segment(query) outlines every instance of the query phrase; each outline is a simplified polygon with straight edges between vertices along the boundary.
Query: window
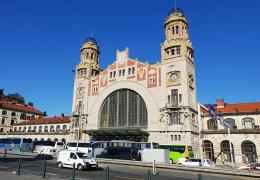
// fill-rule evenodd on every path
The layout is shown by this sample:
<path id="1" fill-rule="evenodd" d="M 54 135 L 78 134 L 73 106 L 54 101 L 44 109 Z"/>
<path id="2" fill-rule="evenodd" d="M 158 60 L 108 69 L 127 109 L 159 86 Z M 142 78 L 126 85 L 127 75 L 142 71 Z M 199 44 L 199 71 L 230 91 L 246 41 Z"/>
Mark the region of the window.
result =
<path id="1" fill-rule="evenodd" d="M 2 129 L 1 127 L 0 132 L 3 132 L 3 128 Z"/>
<path id="2" fill-rule="evenodd" d="M 179 94 L 179 101 L 181 104 L 182 100 L 182 94 Z"/>
<path id="3" fill-rule="evenodd" d="M 113 72 L 113 76 L 115 79 L 116 73 L 116 71 Z"/>
<path id="4" fill-rule="evenodd" d="M 39 126 L 39 128 L 38 132 L 42 132 L 42 126 Z"/>
<path id="5" fill-rule="evenodd" d="M 122 76 L 126 75 L 125 74 L 125 69 L 123 69 L 122 73 L 123 71 Z"/>
<path id="6" fill-rule="evenodd" d="M 119 70 L 119 76 L 121 76 L 122 70 Z"/>
<path id="7" fill-rule="evenodd" d="M 22 113 L 20 116 L 20 119 L 25 120 L 26 120 L 26 114 Z"/>
<path id="8" fill-rule="evenodd" d="M 77 159 L 77 157 L 74 153 L 70 153 L 70 158 L 73 159 Z"/>
<path id="9" fill-rule="evenodd" d="M 86 58 L 89 58 L 89 53 L 87 51 L 86 56 Z"/>
<path id="10" fill-rule="evenodd" d="M 247 117 L 243 119 L 242 122 L 244 129 L 254 129 L 255 127 L 255 120 L 252 118 Z"/>
<path id="11" fill-rule="evenodd" d="M 175 55 L 175 49 L 171 49 L 171 55 Z"/>
<path id="12" fill-rule="evenodd" d="M 180 114 L 177 112 L 172 112 L 170 115 L 171 124 L 177 124 L 175 125 L 180 124 Z"/>
<path id="13" fill-rule="evenodd" d="M 128 75 L 132 74 L 131 73 L 131 68 L 128 68 Z"/>
<path id="14" fill-rule="evenodd" d="M 181 141 L 181 135 L 178 135 L 178 141 Z"/>
<path id="15" fill-rule="evenodd" d="M 178 105 L 178 89 L 172 89 L 171 92 L 171 103 L 175 105 Z"/>
<path id="16" fill-rule="evenodd" d="M 176 34 L 179 34 L 179 26 L 176 26 Z"/>
<path id="17" fill-rule="evenodd" d="M 7 111 L 2 111 L 2 115 L 7 115 Z"/>
<path id="18" fill-rule="evenodd" d="M 112 78 L 112 72 L 110 72 L 110 78 Z"/>
<path id="19" fill-rule="evenodd" d="M 174 35 L 175 34 L 174 27 L 173 25 L 172 30 L 172 34 Z"/>
<path id="20" fill-rule="evenodd" d="M 14 125 L 15 120 L 12 119 L 11 121 L 11 125 Z"/>
<path id="21" fill-rule="evenodd" d="M 135 69 L 136 68 L 132 67 L 132 74 L 135 74 Z"/>
<path id="22" fill-rule="evenodd" d="M 5 118 L 2 118 L 1 124 L 4 125 L 5 123 Z"/>
<path id="23" fill-rule="evenodd" d="M 176 48 L 176 54 L 178 54 L 179 56 L 180 52 L 180 46 L 179 46 L 177 47 Z"/>
<path id="24" fill-rule="evenodd" d="M 144 101 L 140 95 L 134 91 L 127 89 L 121 89 L 114 92 L 107 97 L 104 101 L 101 107 L 100 112 L 100 127 L 102 128 L 115 127 L 147 127 L 147 109 Z"/>
<path id="25" fill-rule="evenodd" d="M 177 141 L 177 135 L 174 135 L 174 140 Z"/>
<path id="26" fill-rule="evenodd" d="M 93 59 L 93 53 L 91 53 L 91 59 Z"/>
<path id="27" fill-rule="evenodd" d="M 171 135 L 171 141 L 173 141 L 173 135 Z"/>
<path id="28" fill-rule="evenodd" d="M 13 112 L 12 111 L 11 116 L 16 116 L 16 114 L 17 113 Z"/>
<path id="29" fill-rule="evenodd" d="M 223 121 L 226 122 L 224 123 L 224 127 L 226 130 L 228 127 L 226 124 L 228 124 L 229 125 L 230 129 L 233 129 L 234 126 L 236 126 L 236 124 L 235 124 L 235 120 L 231 118 L 228 118 Z M 227 123 L 225 124 L 225 123 Z"/>
<path id="30" fill-rule="evenodd" d="M 218 128 L 218 124 L 217 120 L 216 120 L 211 119 L 207 121 L 208 130 L 217 130 Z"/>

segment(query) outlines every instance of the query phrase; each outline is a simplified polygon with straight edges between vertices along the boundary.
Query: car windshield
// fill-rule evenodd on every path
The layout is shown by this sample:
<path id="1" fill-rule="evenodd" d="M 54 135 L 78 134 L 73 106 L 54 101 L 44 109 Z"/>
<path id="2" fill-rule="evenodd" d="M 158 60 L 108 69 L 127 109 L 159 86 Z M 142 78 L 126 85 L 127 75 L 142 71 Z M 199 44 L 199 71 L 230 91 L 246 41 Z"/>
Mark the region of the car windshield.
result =
<path id="1" fill-rule="evenodd" d="M 89 154 L 79 152 L 75 153 L 77 154 L 79 158 L 84 159 L 89 159 L 91 158 L 87 155 Z"/>

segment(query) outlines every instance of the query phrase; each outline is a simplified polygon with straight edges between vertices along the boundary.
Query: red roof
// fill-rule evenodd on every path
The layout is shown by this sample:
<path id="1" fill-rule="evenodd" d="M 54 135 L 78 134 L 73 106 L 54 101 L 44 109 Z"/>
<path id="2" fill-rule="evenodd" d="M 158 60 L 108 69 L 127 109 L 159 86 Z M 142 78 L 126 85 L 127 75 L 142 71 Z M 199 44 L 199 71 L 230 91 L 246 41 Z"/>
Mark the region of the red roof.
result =
<path id="1" fill-rule="evenodd" d="M 13 110 L 16 111 L 30 113 L 37 115 L 43 115 L 44 113 L 33 107 L 31 106 L 27 106 L 29 105 L 14 102 L 3 99 L 0 99 L 0 108 Z"/>
<path id="2" fill-rule="evenodd" d="M 53 124 L 66 123 L 70 123 L 70 116 L 61 116 L 59 117 L 55 117 L 39 118 L 35 119 L 26 121 L 16 124 L 17 125 L 30 125 L 45 124 Z"/>
<path id="3" fill-rule="evenodd" d="M 255 102 L 251 103 L 247 103 L 231 104 L 225 104 L 224 107 L 220 108 L 217 108 L 217 111 L 221 113 L 227 113 L 242 112 L 244 113 L 255 112 L 259 111 L 260 113 L 260 102 Z"/>
<path id="4" fill-rule="evenodd" d="M 219 107 L 218 108 L 218 104 L 212 105 L 216 107 L 216 111 L 219 113 L 251 113 L 260 112 L 260 102 L 242 103 L 232 104 L 228 104 L 223 102 L 223 105 Z M 207 114 L 207 111 L 203 108 L 201 106 L 201 112 Z M 208 106 L 206 105 L 205 105 L 206 107 Z"/>

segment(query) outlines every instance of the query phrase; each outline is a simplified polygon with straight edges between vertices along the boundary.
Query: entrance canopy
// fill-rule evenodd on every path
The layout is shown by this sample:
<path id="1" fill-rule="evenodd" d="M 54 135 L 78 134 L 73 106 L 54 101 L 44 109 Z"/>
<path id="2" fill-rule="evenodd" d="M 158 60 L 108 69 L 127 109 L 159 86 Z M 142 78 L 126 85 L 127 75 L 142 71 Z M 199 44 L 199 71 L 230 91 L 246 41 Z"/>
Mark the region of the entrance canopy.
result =
<path id="1" fill-rule="evenodd" d="M 112 129 L 107 129 L 89 130 L 85 130 L 84 133 L 88 134 L 91 138 L 91 140 L 105 141 L 116 140 L 122 140 L 139 141 L 147 141 L 149 134 L 148 132 L 144 131 L 141 129 L 122 129 L 124 128 L 118 129 L 114 129 L 114 128 Z"/>

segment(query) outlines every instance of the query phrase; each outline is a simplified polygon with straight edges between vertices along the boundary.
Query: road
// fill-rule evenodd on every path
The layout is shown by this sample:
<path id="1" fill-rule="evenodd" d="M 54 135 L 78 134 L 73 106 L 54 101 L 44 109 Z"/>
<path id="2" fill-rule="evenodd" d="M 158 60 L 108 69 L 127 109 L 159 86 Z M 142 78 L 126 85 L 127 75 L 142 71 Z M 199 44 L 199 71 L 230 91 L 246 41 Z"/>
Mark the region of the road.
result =
<path id="1" fill-rule="evenodd" d="M 136 167 L 120 165 L 113 165 L 109 164 L 110 171 L 110 180 L 143 180 L 147 179 L 147 174 L 148 168 Z M 159 175 L 152 176 L 152 180 L 198 180 L 198 174 L 193 172 L 182 171 L 174 170 L 163 170 L 159 169 Z M 40 177 L 43 171 L 43 167 L 44 161 L 40 159 L 30 158 L 23 158 L 21 165 L 21 175 L 27 174 L 30 175 L 35 175 Z M 56 165 L 56 160 L 47 160 L 47 168 L 46 177 L 48 178 L 67 179 L 71 179 L 72 175 L 72 169 L 66 168 L 59 169 Z M 81 180 L 79 179 L 90 180 L 105 180 L 106 172 L 106 168 L 108 164 L 99 164 L 100 168 L 98 170 L 76 171 L 76 179 Z M 240 180 L 250 180 L 248 179 L 256 180 L 257 178 L 242 177 L 236 176 L 220 175 L 206 173 L 202 175 L 203 180 L 235 180 L 233 179 Z M 0 172 L 13 172 L 17 170 L 18 164 L 18 157 L 14 158 L 11 158 L 6 161 L 0 158 Z M 6 178 L 0 175 L 0 179 L 4 179 Z"/>

